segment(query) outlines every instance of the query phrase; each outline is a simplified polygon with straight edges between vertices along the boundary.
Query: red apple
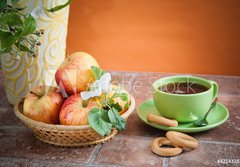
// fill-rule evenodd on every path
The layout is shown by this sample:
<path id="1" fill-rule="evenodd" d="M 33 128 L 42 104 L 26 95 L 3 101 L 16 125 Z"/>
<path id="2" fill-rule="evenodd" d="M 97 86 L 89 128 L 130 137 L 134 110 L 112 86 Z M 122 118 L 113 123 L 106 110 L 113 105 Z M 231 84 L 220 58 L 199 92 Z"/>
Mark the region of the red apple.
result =
<path id="1" fill-rule="evenodd" d="M 88 125 L 88 115 L 89 111 L 95 107 L 97 107 L 97 102 L 96 102 L 91 99 L 87 102 L 82 100 L 79 94 L 77 95 L 78 94 L 70 96 L 68 99 L 66 99 L 61 109 L 59 117 L 60 121 L 60 124 L 65 125 Z"/>
<path id="2" fill-rule="evenodd" d="M 49 86 L 39 86 L 31 91 L 26 97 L 24 101 L 23 112 L 24 115 L 34 120 L 42 122 L 51 124 L 55 124 L 59 122 L 59 112 L 64 100 L 61 93 L 59 92 L 58 88 Z"/>
<path id="3" fill-rule="evenodd" d="M 86 53 L 82 52 L 77 52 L 67 57 L 57 70 L 55 76 L 56 81 L 61 90 L 66 91 L 66 93 L 70 95 L 72 94 L 76 94 L 87 89 L 88 85 L 92 83 L 95 79 L 90 67 L 93 66 L 99 67 L 99 66 L 96 60 L 90 55 Z"/>

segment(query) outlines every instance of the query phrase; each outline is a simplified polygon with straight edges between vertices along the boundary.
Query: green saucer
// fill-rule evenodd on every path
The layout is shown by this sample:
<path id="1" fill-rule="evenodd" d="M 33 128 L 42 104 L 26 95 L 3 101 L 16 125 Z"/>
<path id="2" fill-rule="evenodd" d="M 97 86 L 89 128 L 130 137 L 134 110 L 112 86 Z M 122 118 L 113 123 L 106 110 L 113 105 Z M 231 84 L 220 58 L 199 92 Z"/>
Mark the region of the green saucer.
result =
<path id="1" fill-rule="evenodd" d="M 225 106 L 220 103 L 217 103 L 215 107 L 212 109 L 208 115 L 207 120 L 209 124 L 207 126 L 201 127 L 196 127 L 192 122 L 190 123 L 181 123 L 176 127 L 169 127 L 158 125 L 154 123 L 151 123 L 147 121 L 147 115 L 150 113 L 158 115 L 160 115 L 160 114 L 157 110 L 154 105 L 153 99 L 151 99 L 144 101 L 137 109 L 137 113 L 139 118 L 144 122 L 149 125 L 156 128 L 167 131 L 171 130 L 176 131 L 188 133 L 205 131 L 216 127 L 222 124 L 228 120 L 229 114 L 228 110 Z"/>

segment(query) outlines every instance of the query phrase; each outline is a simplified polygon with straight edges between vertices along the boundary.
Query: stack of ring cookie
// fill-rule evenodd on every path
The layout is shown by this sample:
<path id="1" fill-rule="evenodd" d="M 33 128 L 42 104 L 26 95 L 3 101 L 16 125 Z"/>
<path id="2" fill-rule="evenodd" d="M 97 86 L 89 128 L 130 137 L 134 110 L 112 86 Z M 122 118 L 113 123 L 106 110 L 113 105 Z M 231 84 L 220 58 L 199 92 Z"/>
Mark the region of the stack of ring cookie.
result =
<path id="1" fill-rule="evenodd" d="M 159 137 L 153 140 L 152 145 L 151 143 L 151 148 L 154 153 L 159 155 L 162 156 L 175 156 L 180 154 L 181 152 L 182 154 L 183 149 L 186 150 L 191 150 L 197 148 L 198 144 L 198 141 L 194 138 L 188 135 L 178 132 L 173 131 L 169 131 L 166 133 L 166 137 Z M 171 148 L 161 147 L 162 145 L 172 146 Z"/>

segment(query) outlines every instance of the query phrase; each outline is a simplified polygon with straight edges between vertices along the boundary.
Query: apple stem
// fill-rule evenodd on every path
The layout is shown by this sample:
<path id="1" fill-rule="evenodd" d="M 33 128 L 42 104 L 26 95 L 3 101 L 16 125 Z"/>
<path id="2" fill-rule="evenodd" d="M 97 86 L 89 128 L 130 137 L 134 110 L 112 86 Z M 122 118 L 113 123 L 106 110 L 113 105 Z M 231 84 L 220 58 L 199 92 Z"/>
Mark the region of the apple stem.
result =
<path id="1" fill-rule="evenodd" d="M 90 100 L 83 100 L 82 105 L 85 109 L 88 105 L 89 101 Z"/>

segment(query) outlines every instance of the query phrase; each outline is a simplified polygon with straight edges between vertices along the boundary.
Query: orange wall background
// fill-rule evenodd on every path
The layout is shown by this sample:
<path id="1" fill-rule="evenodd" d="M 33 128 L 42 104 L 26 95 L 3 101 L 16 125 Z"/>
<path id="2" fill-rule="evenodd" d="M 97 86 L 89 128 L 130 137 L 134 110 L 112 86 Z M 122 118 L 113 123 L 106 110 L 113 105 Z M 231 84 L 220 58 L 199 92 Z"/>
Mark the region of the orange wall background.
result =
<path id="1" fill-rule="evenodd" d="M 69 28 L 68 33 L 67 49 L 70 54 L 76 51 L 84 51 L 89 53 L 95 57 L 103 68 L 107 70 L 136 71 L 151 71 L 181 73 L 221 74 L 228 75 L 240 75 L 240 0 L 74 0 L 70 8 Z"/>

